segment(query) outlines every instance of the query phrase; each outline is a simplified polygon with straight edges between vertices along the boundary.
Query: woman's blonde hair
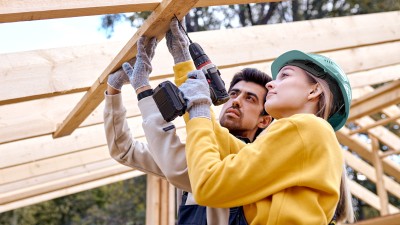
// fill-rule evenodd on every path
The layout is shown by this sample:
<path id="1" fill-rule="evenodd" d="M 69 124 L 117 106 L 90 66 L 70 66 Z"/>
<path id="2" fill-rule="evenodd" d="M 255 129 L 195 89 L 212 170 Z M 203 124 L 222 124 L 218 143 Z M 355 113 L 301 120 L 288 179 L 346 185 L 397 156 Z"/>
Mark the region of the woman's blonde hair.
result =
<path id="1" fill-rule="evenodd" d="M 317 104 L 318 109 L 316 115 L 326 120 L 337 111 L 340 110 L 341 103 L 335 102 L 333 94 L 330 88 L 330 85 L 327 80 L 317 77 L 313 75 L 307 71 L 303 70 L 308 75 L 310 83 L 318 83 L 322 89 L 322 93 L 319 97 L 318 106 Z M 345 165 L 344 167 L 341 179 L 340 190 L 340 197 L 335 213 L 335 217 L 334 219 L 338 222 L 347 222 L 354 223 L 354 213 L 351 194 L 348 185 L 346 170 Z M 332 83 L 332 80 L 328 81 Z"/>

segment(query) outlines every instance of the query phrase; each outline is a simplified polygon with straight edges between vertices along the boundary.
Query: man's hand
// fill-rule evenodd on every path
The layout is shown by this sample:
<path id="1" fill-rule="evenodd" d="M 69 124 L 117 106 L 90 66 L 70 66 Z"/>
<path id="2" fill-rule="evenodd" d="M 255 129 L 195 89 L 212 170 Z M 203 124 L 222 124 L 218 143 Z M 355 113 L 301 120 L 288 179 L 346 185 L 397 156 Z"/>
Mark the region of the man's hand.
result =
<path id="1" fill-rule="evenodd" d="M 188 79 L 178 89 L 183 92 L 185 100 L 187 101 L 187 110 L 189 113 L 189 118 L 191 119 L 197 117 L 201 117 L 210 118 L 210 107 L 211 103 L 210 94 L 210 90 L 209 85 L 204 74 L 201 70 L 191 71 L 188 75 Z"/>
<path id="2" fill-rule="evenodd" d="M 173 18 L 170 24 L 170 29 L 166 34 L 166 41 L 169 52 L 170 52 L 174 59 L 175 64 L 191 60 L 191 59 L 188 46 L 189 46 L 189 41 L 185 33 L 179 25 L 177 19 Z M 183 25 L 184 24 L 184 20 L 182 20 Z"/>
<path id="3" fill-rule="evenodd" d="M 149 38 L 143 36 L 139 38 L 137 45 L 138 53 L 137 51 L 136 61 L 133 68 L 128 62 L 123 63 L 122 67 L 125 72 L 129 77 L 129 81 L 136 91 L 140 88 L 147 86 L 149 86 L 149 74 L 151 73 L 152 69 L 151 61 L 154 57 L 155 49 L 157 45 L 157 40 L 155 37 Z M 148 42 L 145 44 L 146 40 Z"/>
<path id="4" fill-rule="evenodd" d="M 107 85 L 108 83 L 107 92 L 109 94 L 117 94 L 121 92 L 121 89 L 124 84 L 128 84 L 129 82 L 129 78 L 122 68 L 120 68 L 120 69 L 113 73 L 108 76 Z M 134 62 L 134 59 L 132 59 L 128 62 L 130 63 Z"/>

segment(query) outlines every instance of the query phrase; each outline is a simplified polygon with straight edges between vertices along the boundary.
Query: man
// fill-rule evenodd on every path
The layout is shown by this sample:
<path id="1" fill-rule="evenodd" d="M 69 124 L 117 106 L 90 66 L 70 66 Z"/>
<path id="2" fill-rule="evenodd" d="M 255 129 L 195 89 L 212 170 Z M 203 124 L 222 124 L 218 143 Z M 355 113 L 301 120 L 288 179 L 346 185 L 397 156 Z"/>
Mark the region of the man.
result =
<path id="1" fill-rule="evenodd" d="M 148 77 L 152 69 L 150 62 L 154 55 L 156 44 L 156 38 L 148 39 L 141 37 L 138 43 L 138 53 L 134 68 L 125 63 L 123 67 L 127 75 L 121 70 L 109 76 L 107 91 L 105 96 L 106 104 L 104 112 L 105 129 L 111 156 L 120 163 L 160 177 L 164 177 L 172 184 L 185 192 L 182 205 L 179 211 L 178 223 L 209 224 L 228 224 L 229 209 L 213 209 L 200 206 L 192 208 L 196 203 L 190 193 L 191 189 L 188 177 L 184 146 L 176 134 L 174 125 L 165 121 L 162 117 L 151 95 L 152 93 Z M 264 85 L 272 79 L 260 71 L 253 69 L 246 69 L 236 74 L 229 89 L 230 100 L 223 106 L 220 117 L 220 124 L 229 129 L 230 133 L 252 142 L 260 130 L 269 125 L 272 118 L 265 113 L 263 105 L 267 91 Z M 133 139 L 128 127 L 125 115 L 126 111 L 123 105 L 120 92 L 122 85 L 130 82 L 135 89 L 139 100 L 138 104 L 143 117 L 143 127 L 148 144 L 142 143 Z M 167 34 L 167 44 L 175 62 L 174 70 L 177 75 L 195 69 L 188 51 L 188 43 L 176 20 L 172 20 L 171 29 Z M 222 157 L 230 153 L 220 153 Z M 184 82 L 182 81 L 176 80 L 177 83 Z M 199 218 L 193 215 L 201 215 Z"/>

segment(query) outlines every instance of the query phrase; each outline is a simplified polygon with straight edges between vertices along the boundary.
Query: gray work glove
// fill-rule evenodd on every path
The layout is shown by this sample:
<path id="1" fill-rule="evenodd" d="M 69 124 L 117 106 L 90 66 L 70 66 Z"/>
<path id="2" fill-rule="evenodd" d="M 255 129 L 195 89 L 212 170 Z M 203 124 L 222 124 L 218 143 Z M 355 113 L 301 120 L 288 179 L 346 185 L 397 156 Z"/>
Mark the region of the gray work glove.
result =
<path id="1" fill-rule="evenodd" d="M 189 51 L 189 41 L 183 29 L 179 26 L 177 18 L 173 18 L 170 24 L 170 29 L 166 34 L 166 40 L 167 46 L 169 51 L 173 57 L 175 64 L 186 61 L 191 60 L 191 57 Z M 182 20 L 182 24 L 184 24 L 184 20 Z"/>
<path id="2" fill-rule="evenodd" d="M 128 62 L 123 63 L 122 67 L 125 72 L 128 76 L 131 84 L 134 88 L 136 90 L 139 88 L 146 86 L 149 86 L 149 74 L 151 73 L 152 69 L 151 61 L 154 57 L 155 49 L 157 45 L 157 40 L 155 37 L 149 38 L 143 36 L 138 39 L 137 45 L 137 50 L 136 61 L 133 68 Z M 145 45 L 146 39 L 148 41 Z"/>
<path id="3" fill-rule="evenodd" d="M 190 119 L 194 118 L 199 117 L 211 118 L 210 113 L 210 108 L 211 102 L 209 85 L 203 71 L 199 70 L 195 70 L 188 73 L 188 79 L 178 89 L 183 92 L 184 97 L 187 102 L 187 112 L 189 112 L 189 117 Z"/>
<path id="4" fill-rule="evenodd" d="M 122 86 L 125 84 L 131 83 L 130 82 L 129 78 L 122 68 L 120 68 L 115 72 L 109 75 L 108 77 L 107 84 L 117 90 L 121 91 Z M 132 64 L 135 60 L 135 58 L 134 58 L 129 61 L 129 64 Z"/>

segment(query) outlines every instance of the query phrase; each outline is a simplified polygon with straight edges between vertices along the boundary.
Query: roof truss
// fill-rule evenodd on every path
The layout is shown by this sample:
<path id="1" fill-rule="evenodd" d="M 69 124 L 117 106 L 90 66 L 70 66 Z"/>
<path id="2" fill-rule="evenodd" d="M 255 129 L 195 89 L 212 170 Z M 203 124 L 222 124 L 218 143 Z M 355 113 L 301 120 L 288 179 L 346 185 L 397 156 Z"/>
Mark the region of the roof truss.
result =
<path id="1" fill-rule="evenodd" d="M 5 1 L 0 8 L 0 22 L 7 22 L 138 11 L 153 11 L 152 15 L 127 43 L 108 43 L 97 45 L 33 51 L 0 55 L 0 77 L 2 84 L 0 91 L 0 156 L 0 212 L 6 211 L 143 174 L 121 165 L 110 159 L 105 141 L 102 120 L 103 92 L 108 74 L 136 55 L 136 40 L 142 35 L 157 36 L 160 41 L 168 28 L 169 21 L 175 13 L 180 19 L 192 7 L 257 2 L 265 1 L 224 0 L 214 1 L 209 0 L 189 1 L 168 0 L 164 1 L 146 0 L 127 1 L 121 0 L 108 3 L 101 1 L 85 2 L 74 0 L 58 3 L 49 0 L 34 4 L 30 1 Z M 380 183 L 384 190 L 399 198 L 400 165 L 387 157 L 388 152 L 377 151 L 382 163 L 382 172 L 377 174 L 373 162 L 375 157 L 372 145 L 364 142 L 358 132 L 364 132 L 390 148 L 392 154 L 399 154 L 400 138 L 384 126 L 389 122 L 400 124 L 399 94 L 400 62 L 400 28 L 398 24 L 400 12 L 393 12 L 243 28 L 196 33 L 190 34 L 192 39 L 199 42 L 220 68 L 224 80 L 228 80 L 241 67 L 255 67 L 269 72 L 271 61 L 284 51 L 292 49 L 321 53 L 337 61 L 349 76 L 355 98 L 352 106 L 351 119 L 358 127 L 355 131 L 344 128 L 337 133 L 338 139 L 351 150 L 344 153 L 348 165 L 375 183 Z M 151 75 L 152 85 L 172 77 L 172 60 L 164 44 L 159 44 L 154 62 L 157 66 Z M 379 210 L 388 207 L 388 213 L 396 213 L 399 209 L 384 202 L 375 194 L 352 182 L 353 194 Z M 136 138 L 143 138 L 141 118 L 136 99 L 130 94 L 124 94 L 130 124 Z M 384 113 L 389 118 L 382 121 L 375 121 L 369 116 L 377 112 Z M 177 120 L 176 125 L 181 138 L 185 138 L 184 122 Z M 25 76 L 33 71 L 43 85 L 35 84 Z M 375 89 L 369 86 L 386 82 L 385 86 Z M 168 193 L 168 188 L 164 184 L 157 191 Z M 227 48 L 232 49 L 230 57 L 225 57 Z M 384 26 L 376 21 L 386 21 Z M 287 37 L 296 37 L 300 42 Z M 61 138 L 53 139 L 52 134 Z"/>

